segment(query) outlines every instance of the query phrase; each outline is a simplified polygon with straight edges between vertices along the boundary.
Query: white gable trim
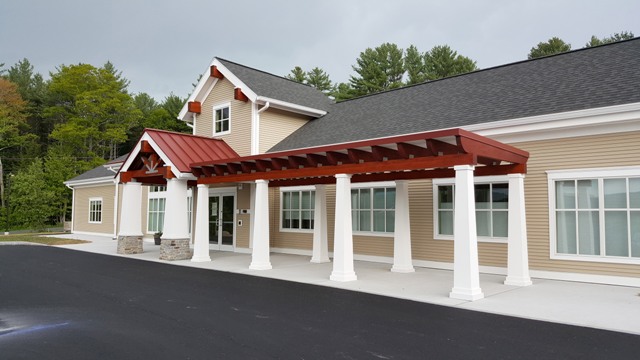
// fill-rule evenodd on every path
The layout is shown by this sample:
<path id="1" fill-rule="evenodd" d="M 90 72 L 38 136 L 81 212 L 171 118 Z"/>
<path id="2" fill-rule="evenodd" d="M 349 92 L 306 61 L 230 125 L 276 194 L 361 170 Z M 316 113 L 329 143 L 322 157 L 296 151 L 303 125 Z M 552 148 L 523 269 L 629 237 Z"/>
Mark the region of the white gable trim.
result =
<path id="1" fill-rule="evenodd" d="M 179 172 L 176 167 L 171 161 L 168 157 L 160 148 L 156 142 L 151 138 L 147 132 L 145 132 L 140 139 L 130 154 L 126 161 L 122 166 L 120 172 L 124 172 L 128 171 L 133 161 L 137 156 L 140 152 L 141 146 L 141 141 L 146 140 L 167 165 L 170 166 L 171 171 L 176 178 L 183 179 L 196 180 L 196 177 L 191 172 L 185 173 Z"/>
<path id="2" fill-rule="evenodd" d="M 203 102 L 209 95 L 216 83 L 218 79 L 210 76 L 210 70 L 211 66 L 216 66 L 218 70 L 225 78 L 233 84 L 235 88 L 240 88 L 247 97 L 253 103 L 264 104 L 269 101 L 273 107 L 282 109 L 305 115 L 317 117 L 324 116 L 328 112 L 317 109 L 258 95 L 228 69 L 216 58 L 214 58 L 207 69 L 203 74 L 195 89 L 179 113 L 178 119 L 184 121 L 189 121 L 188 116 L 188 102 L 196 101 Z"/>

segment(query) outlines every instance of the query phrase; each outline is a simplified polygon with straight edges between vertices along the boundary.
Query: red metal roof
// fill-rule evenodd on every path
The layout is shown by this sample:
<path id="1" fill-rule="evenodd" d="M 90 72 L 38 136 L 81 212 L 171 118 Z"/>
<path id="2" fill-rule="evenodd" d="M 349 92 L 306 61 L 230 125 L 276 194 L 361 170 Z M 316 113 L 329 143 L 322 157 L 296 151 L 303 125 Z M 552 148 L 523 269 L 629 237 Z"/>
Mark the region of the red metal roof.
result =
<path id="1" fill-rule="evenodd" d="M 227 144 L 222 140 L 168 131 L 152 129 L 146 129 L 145 131 L 158 146 L 168 159 L 173 165 L 179 172 L 186 173 L 191 173 L 190 164 L 200 162 L 215 162 L 226 159 L 239 157 L 239 155 Z"/>

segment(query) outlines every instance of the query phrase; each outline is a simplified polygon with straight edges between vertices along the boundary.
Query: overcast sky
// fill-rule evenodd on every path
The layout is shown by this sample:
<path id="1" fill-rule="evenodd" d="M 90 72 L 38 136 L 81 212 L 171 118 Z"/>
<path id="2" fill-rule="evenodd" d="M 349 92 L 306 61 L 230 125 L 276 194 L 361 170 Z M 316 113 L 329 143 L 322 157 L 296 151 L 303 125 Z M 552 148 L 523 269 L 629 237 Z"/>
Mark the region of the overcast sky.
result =
<path id="1" fill-rule="evenodd" d="M 45 78 L 60 64 L 88 63 L 99 67 L 109 60 L 131 81 L 130 92 L 146 92 L 160 101 L 171 92 L 186 97 L 200 73 L 205 72 L 212 58 L 217 56 L 278 75 L 286 75 L 296 64 L 307 70 L 317 65 L 327 71 L 334 82 L 346 81 L 353 72 L 351 67 L 362 50 L 390 41 L 405 49 L 412 43 L 422 52 L 443 44 L 476 61 L 482 69 L 525 59 L 531 47 L 554 36 L 560 37 L 575 49 L 583 47 L 592 35 L 602 37 L 626 30 L 640 37 L 640 0 L 510 0 L 453 0 L 449 1 L 377 0 L 296 0 L 239 0 L 231 1 L 217 0 L 0 0 L 0 63 L 5 63 L 5 69 L 26 57 Z"/>

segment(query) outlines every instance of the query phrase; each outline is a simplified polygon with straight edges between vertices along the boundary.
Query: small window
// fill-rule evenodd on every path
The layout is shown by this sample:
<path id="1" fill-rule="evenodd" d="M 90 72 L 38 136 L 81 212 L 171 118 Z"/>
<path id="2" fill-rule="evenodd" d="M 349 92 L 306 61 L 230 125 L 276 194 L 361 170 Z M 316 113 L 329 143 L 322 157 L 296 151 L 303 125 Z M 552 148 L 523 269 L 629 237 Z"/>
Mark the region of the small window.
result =
<path id="1" fill-rule="evenodd" d="M 296 230 L 312 230 L 314 227 L 315 191 L 313 190 L 282 190 L 281 195 L 281 229 Z"/>
<path id="2" fill-rule="evenodd" d="M 102 223 L 102 198 L 93 198 L 89 200 L 89 223 Z"/>
<path id="3" fill-rule="evenodd" d="M 213 113 L 214 119 L 214 135 L 218 135 L 225 134 L 230 132 L 230 107 L 228 104 L 222 106 L 214 107 Z"/>

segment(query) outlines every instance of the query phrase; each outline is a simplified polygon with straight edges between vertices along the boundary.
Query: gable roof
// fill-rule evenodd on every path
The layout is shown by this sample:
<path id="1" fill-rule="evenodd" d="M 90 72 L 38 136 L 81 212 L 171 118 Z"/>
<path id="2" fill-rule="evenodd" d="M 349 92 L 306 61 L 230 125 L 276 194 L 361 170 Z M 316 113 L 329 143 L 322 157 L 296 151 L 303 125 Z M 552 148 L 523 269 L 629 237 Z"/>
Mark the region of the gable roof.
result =
<path id="1" fill-rule="evenodd" d="M 169 131 L 153 129 L 146 129 L 144 134 L 148 135 L 159 148 L 158 150 L 167 157 L 163 159 L 166 163 L 170 162 L 180 173 L 191 173 L 190 163 L 208 161 L 217 161 L 222 159 L 238 157 L 239 155 L 228 145 L 223 140 Z"/>
<path id="2" fill-rule="evenodd" d="M 217 57 L 216 59 L 259 96 L 283 101 L 316 109 L 327 111 L 332 102 L 325 94 L 313 87 L 272 74 Z"/>
<path id="3" fill-rule="evenodd" d="M 640 102 L 640 38 L 630 40 L 487 69 L 349 100 L 332 105 L 327 115 L 306 124 L 268 151 L 279 151 L 413 133 L 549 114 Z"/>

